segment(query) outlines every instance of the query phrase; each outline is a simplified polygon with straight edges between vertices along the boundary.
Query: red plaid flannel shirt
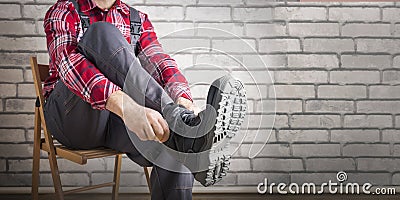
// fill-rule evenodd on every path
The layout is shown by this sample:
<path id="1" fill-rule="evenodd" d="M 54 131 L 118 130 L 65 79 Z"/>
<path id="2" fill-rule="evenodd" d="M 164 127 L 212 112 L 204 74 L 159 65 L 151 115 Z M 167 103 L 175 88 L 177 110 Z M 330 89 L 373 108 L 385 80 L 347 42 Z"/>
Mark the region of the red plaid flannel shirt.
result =
<path id="1" fill-rule="evenodd" d="M 109 80 L 96 67 L 88 60 L 77 50 L 77 45 L 83 33 L 79 16 L 71 2 L 64 0 L 58 0 L 58 2 L 49 9 L 45 16 L 44 25 L 47 41 L 47 45 L 50 58 L 50 77 L 44 82 L 44 96 L 48 97 L 54 87 L 56 82 L 60 80 L 74 93 L 80 97 L 85 101 L 91 104 L 93 108 L 103 110 L 107 100 L 110 95 L 121 88 Z M 168 55 L 164 53 L 155 33 L 153 27 L 146 14 L 138 11 L 142 22 L 141 32 L 141 36 L 138 41 L 139 51 L 141 55 L 139 59 L 144 67 L 163 88 L 175 101 L 178 97 L 182 97 L 192 100 L 187 81 L 178 69 L 175 61 Z M 101 9 L 91 0 L 77 0 L 82 12 L 90 17 L 90 22 L 105 21 L 115 25 L 121 32 L 130 44 L 130 11 L 128 6 L 120 0 L 116 0 L 115 4 L 107 11 Z M 148 58 L 146 62 L 141 62 L 144 57 Z"/>

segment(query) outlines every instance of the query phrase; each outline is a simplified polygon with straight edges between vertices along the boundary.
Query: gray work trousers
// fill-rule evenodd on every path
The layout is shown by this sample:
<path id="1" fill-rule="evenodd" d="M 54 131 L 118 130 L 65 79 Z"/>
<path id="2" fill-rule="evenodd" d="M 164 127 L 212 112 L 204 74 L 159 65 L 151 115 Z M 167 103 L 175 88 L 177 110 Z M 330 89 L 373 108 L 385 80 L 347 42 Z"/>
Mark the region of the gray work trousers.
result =
<path id="1" fill-rule="evenodd" d="M 150 178 L 152 189 L 152 199 L 169 199 L 173 200 L 184 199 L 192 199 L 192 189 L 194 179 L 192 173 L 178 173 L 169 171 L 152 164 L 139 153 L 130 139 L 122 119 L 113 113 L 106 110 L 97 110 L 92 108 L 90 104 L 84 101 L 69 90 L 65 84 L 60 80 L 56 85 L 54 89 L 47 99 L 44 107 L 46 119 L 48 123 L 48 127 L 55 138 L 62 144 L 72 148 L 83 149 L 87 149 L 104 146 L 125 153 L 133 161 L 142 166 L 154 166 Z M 130 63 L 134 58 L 132 54 L 134 50 L 115 26 L 106 22 L 96 22 L 91 25 L 85 33 L 78 45 L 79 51 L 87 58 L 110 80 L 122 88 L 124 87 L 124 82 L 129 70 L 134 71 L 133 79 L 152 77 L 141 66 L 136 69 L 130 69 Z M 162 103 L 169 103 L 171 100 L 162 96 L 165 90 L 152 78 L 145 83 L 148 88 L 144 93 L 146 106 L 150 107 L 160 112 Z M 172 158 L 170 162 L 176 162 Z M 140 88 L 140 80 L 138 87 Z M 139 97 L 131 97 L 134 99 Z"/>

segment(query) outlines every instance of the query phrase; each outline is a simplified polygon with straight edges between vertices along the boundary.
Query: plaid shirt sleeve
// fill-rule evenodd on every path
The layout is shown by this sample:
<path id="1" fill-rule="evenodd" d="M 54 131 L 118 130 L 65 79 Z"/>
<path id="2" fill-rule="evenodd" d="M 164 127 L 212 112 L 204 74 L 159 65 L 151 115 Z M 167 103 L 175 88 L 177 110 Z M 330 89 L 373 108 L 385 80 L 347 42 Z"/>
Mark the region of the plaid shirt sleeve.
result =
<path id="1" fill-rule="evenodd" d="M 44 26 L 46 35 L 48 51 L 50 58 L 50 65 L 56 68 L 59 77 L 72 92 L 87 102 L 90 103 L 93 108 L 103 110 L 105 109 L 106 100 L 114 91 L 122 89 L 109 80 L 88 60 L 80 53 L 77 50 L 77 37 L 76 33 L 77 13 L 68 1 L 66 2 L 59 2 L 50 8 L 46 14 L 44 21 Z"/>
<path id="2" fill-rule="evenodd" d="M 139 39 L 139 52 L 138 57 L 142 65 L 152 76 L 166 91 L 171 98 L 175 101 L 179 97 L 183 97 L 192 101 L 192 97 L 190 91 L 187 80 L 180 72 L 174 59 L 164 52 L 161 45 L 158 40 L 152 24 L 148 18 L 147 14 L 140 12 L 142 23 L 141 37 Z"/>

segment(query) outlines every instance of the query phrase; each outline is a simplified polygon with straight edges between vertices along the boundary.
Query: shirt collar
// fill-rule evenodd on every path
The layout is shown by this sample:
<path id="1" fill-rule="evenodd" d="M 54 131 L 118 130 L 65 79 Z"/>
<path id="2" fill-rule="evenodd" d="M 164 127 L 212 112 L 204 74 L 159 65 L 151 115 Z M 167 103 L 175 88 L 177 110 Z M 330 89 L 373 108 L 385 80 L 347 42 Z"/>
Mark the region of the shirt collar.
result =
<path id="1" fill-rule="evenodd" d="M 79 4 L 80 4 L 82 13 L 83 12 L 87 12 L 97 7 L 97 4 L 92 0 L 80 0 Z M 121 0 L 116 0 L 114 4 L 114 7 L 115 5 L 116 9 L 121 10 L 126 14 L 130 13 L 129 12 L 129 9 L 127 5 L 126 4 L 121 2 Z"/>

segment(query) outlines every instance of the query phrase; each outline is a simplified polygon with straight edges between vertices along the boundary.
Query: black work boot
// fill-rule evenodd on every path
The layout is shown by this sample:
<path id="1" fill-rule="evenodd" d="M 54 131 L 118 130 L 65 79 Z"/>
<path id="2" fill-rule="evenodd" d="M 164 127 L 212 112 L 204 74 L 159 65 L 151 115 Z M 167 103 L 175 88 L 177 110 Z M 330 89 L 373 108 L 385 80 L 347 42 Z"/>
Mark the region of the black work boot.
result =
<path id="1" fill-rule="evenodd" d="M 196 180 L 200 182 L 203 186 L 210 186 L 221 180 L 226 174 L 229 167 L 230 154 L 228 150 L 232 137 L 236 135 L 244 119 L 246 110 L 246 94 L 242 83 L 229 75 L 216 79 L 210 87 L 207 98 L 207 104 L 212 106 L 199 113 L 199 117 L 190 111 L 184 111 L 185 108 L 172 105 L 166 107 L 166 118 L 169 125 L 175 126 L 175 130 L 180 131 L 180 134 L 176 134 L 173 130 L 168 141 L 164 143 L 169 147 L 180 152 L 191 153 L 208 152 L 207 160 L 201 162 L 206 162 L 208 166 L 208 170 L 194 173 Z M 173 115 L 175 120 L 167 119 Z M 176 120 L 177 118 L 183 120 Z M 190 130 L 190 127 L 194 128 Z"/>

